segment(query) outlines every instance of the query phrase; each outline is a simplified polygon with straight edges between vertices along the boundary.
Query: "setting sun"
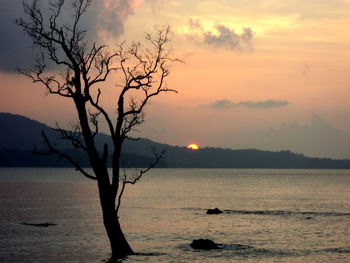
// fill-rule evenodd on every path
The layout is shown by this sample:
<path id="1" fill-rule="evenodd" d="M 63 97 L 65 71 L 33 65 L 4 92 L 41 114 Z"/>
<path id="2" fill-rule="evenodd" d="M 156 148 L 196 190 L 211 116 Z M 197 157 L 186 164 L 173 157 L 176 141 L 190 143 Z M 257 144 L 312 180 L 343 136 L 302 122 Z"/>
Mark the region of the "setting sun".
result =
<path id="1" fill-rule="evenodd" d="M 196 150 L 200 149 L 198 148 L 200 147 L 196 144 L 189 144 L 187 147 L 187 149 Z"/>

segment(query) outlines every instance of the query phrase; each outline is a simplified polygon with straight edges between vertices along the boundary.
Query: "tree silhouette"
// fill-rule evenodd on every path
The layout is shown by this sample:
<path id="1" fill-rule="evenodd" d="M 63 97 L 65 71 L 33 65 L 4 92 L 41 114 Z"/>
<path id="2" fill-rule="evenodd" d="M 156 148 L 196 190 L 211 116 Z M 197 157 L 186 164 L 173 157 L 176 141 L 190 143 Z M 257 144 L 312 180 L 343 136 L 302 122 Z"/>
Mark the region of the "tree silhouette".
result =
<path id="1" fill-rule="evenodd" d="M 73 147 L 86 153 L 91 164 L 92 174 L 80 166 L 79 162 L 66 153 L 62 152 L 51 143 L 46 135 L 42 133 L 47 150 L 44 154 L 54 154 L 66 159 L 79 171 L 88 178 L 97 181 L 104 225 L 110 241 L 113 259 L 121 258 L 134 253 L 127 241 L 120 227 L 118 214 L 126 184 L 134 184 L 162 158 L 162 154 L 155 154 L 155 159 L 147 168 L 138 170 L 136 174 L 128 175 L 120 166 L 121 149 L 123 144 L 135 127 L 143 123 L 145 107 L 153 97 L 166 92 L 177 92 L 166 87 L 165 79 L 169 76 L 169 67 L 176 60 L 171 58 L 171 50 L 168 46 L 170 39 L 169 27 L 158 28 L 154 35 L 146 34 L 146 46 L 135 42 L 128 47 L 123 42 L 113 53 L 105 44 L 88 43 L 87 30 L 81 27 L 82 17 L 91 4 L 92 0 L 73 0 L 69 1 L 73 15 L 69 23 L 62 18 L 65 0 L 58 0 L 51 4 L 47 15 L 40 7 L 37 0 L 33 0 L 30 4 L 23 2 L 25 18 L 20 18 L 15 21 L 31 39 L 34 47 L 39 51 L 33 69 L 19 69 L 20 73 L 28 77 L 34 82 L 44 86 L 48 94 L 54 94 L 73 101 L 79 120 L 70 131 L 57 127 L 61 138 L 70 142 Z M 115 109 L 109 111 L 102 101 L 102 97 L 110 88 L 105 85 L 112 75 L 119 81 L 116 86 Z M 98 149 L 95 140 L 100 130 L 101 123 L 106 125 L 114 145 L 111 150 L 106 143 L 103 149 Z M 107 164 L 108 158 L 112 158 L 112 169 L 108 170 Z"/>

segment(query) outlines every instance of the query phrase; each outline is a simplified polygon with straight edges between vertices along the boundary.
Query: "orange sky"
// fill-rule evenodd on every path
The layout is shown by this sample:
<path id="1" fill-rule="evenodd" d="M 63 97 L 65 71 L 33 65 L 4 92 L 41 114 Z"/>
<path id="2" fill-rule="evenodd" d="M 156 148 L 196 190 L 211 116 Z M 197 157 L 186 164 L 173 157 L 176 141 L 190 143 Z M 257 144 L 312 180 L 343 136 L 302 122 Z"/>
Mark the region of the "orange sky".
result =
<path id="1" fill-rule="evenodd" d="M 340 0 L 284 0 L 251 0 L 241 1 L 229 0 L 211 1 L 203 0 L 197 1 L 173 0 L 167 1 L 133 0 L 120 16 L 123 22 L 123 34 L 116 35 L 100 25 L 98 33 L 111 46 L 122 40 L 141 40 L 145 32 L 151 32 L 155 25 L 170 24 L 174 37 L 173 44 L 176 56 L 184 60 L 185 64 L 175 64 L 168 80 L 169 87 L 177 89 L 180 94 L 167 94 L 158 98 L 147 108 L 145 124 L 137 135 L 160 142 L 176 145 L 186 145 L 194 141 L 202 146 L 234 148 L 256 148 L 270 150 L 290 150 L 316 156 L 350 158 L 350 77 L 350 12 L 350 1 Z M 66 123 L 76 116 L 67 102 L 45 95 L 42 89 L 33 87 L 30 81 L 11 72 L 1 72 L 0 76 L 1 84 L 0 111 L 22 114 L 51 125 L 56 120 Z M 118 13 L 119 1 L 104 1 L 109 9 L 100 12 Z"/>

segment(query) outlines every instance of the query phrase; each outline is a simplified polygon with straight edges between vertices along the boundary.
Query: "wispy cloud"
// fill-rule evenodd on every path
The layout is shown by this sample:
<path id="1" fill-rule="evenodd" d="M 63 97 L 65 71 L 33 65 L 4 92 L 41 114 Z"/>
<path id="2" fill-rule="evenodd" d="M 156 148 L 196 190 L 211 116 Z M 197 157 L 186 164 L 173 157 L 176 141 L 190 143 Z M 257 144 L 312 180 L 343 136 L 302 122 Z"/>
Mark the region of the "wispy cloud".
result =
<path id="1" fill-rule="evenodd" d="M 238 107 L 243 107 L 259 109 L 279 108 L 288 106 L 290 104 L 288 101 L 282 100 L 275 100 L 255 101 L 248 101 L 232 102 L 228 100 L 219 100 L 209 104 L 202 105 L 202 106 L 210 108 L 219 109 L 224 109 Z"/>
<path id="2" fill-rule="evenodd" d="M 253 32 L 250 27 L 244 27 L 241 34 L 237 33 L 232 29 L 222 24 L 216 24 L 213 29 L 209 30 L 205 30 L 201 22 L 197 20 L 190 19 L 188 23 L 190 34 L 187 36 L 189 39 L 201 44 L 218 48 L 224 48 L 241 52 L 246 51 L 252 51 L 252 46 Z"/>

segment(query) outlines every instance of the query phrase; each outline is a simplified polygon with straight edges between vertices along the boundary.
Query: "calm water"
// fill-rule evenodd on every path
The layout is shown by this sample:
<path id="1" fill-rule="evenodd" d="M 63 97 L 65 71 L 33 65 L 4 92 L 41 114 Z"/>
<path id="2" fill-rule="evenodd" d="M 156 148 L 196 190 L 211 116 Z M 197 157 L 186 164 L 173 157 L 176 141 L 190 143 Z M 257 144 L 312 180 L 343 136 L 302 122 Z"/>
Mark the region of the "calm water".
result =
<path id="1" fill-rule="evenodd" d="M 248 170 L 228 169 L 224 170 L 212 169 L 154 169 L 138 184 L 128 189 L 122 207 L 121 220 L 124 230 L 131 245 L 140 255 L 128 257 L 123 263 L 140 262 L 350 262 L 350 170 Z M 1 168 L 0 173 L 0 262 L 101 262 L 109 258 L 109 246 L 101 221 L 100 211 L 95 182 L 86 179 L 70 169 L 23 169 Z M 196 251 L 190 248 L 191 240 L 199 238 L 209 238 L 224 245 L 224 250 L 208 251 Z M 45 228 L 22 225 L 23 222 L 32 223 L 52 222 L 58 225 Z M 205 215 L 206 209 L 215 207 L 226 211 L 223 215 Z M 237 244 L 251 246 L 245 249 L 238 249 Z"/>

